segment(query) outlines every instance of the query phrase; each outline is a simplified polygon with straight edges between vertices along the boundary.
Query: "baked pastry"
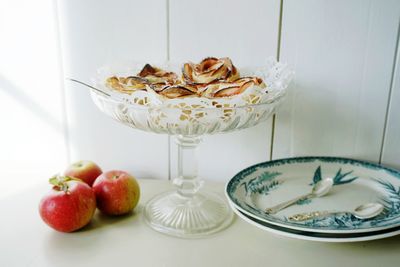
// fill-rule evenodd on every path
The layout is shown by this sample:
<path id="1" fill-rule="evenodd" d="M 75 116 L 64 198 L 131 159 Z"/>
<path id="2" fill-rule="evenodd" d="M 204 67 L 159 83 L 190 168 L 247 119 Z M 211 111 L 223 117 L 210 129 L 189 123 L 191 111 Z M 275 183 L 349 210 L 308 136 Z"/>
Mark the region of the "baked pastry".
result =
<path id="1" fill-rule="evenodd" d="M 180 98 L 190 96 L 197 96 L 198 91 L 197 87 L 190 85 L 171 85 L 173 86 L 168 86 L 163 89 L 159 91 L 159 95 L 160 94 L 168 98 Z"/>
<path id="2" fill-rule="evenodd" d="M 148 85 L 148 81 L 145 79 L 135 76 L 122 77 L 112 76 L 113 77 L 109 77 L 106 81 L 106 85 L 111 88 L 120 92 L 130 94 L 137 90 L 144 90 L 146 89 L 146 85 Z"/>
<path id="3" fill-rule="evenodd" d="M 261 78 L 255 77 L 240 77 L 239 72 L 232 62 L 229 58 L 219 58 L 209 57 L 204 59 L 199 64 L 189 63 L 185 63 L 182 68 L 182 76 L 181 80 L 176 73 L 163 70 L 163 69 L 146 64 L 135 76 L 122 77 L 112 76 L 106 80 L 106 85 L 110 88 L 118 91 L 122 93 L 131 94 L 138 90 L 151 90 L 160 95 L 169 99 L 173 98 L 196 97 L 214 98 L 229 97 L 241 94 L 251 86 L 257 86 L 264 89 L 266 86 Z"/>
<path id="4" fill-rule="evenodd" d="M 173 85 L 177 83 L 178 83 L 178 75 L 173 72 L 168 72 L 156 67 L 151 66 L 150 64 L 146 64 L 141 71 L 137 74 L 138 76 L 146 79 L 146 80 L 152 84 L 166 84 Z"/>
<path id="5" fill-rule="evenodd" d="M 253 86 L 258 86 L 262 88 L 266 87 L 261 78 L 255 77 L 244 77 L 236 80 L 232 82 L 225 82 L 227 81 L 219 82 L 215 82 L 210 84 L 205 87 L 203 92 L 201 92 L 201 96 L 208 97 L 206 98 L 227 97 L 237 95 L 244 92 L 248 87 Z"/>
<path id="6" fill-rule="evenodd" d="M 222 80 L 230 82 L 235 80 L 239 78 L 239 73 L 235 66 L 234 66 L 229 58 L 222 58 L 218 59 L 213 57 L 209 57 L 202 60 L 199 64 L 189 63 L 185 63 L 182 69 L 182 74 L 184 82 L 189 83 L 203 84 L 207 84 L 218 80 Z"/>

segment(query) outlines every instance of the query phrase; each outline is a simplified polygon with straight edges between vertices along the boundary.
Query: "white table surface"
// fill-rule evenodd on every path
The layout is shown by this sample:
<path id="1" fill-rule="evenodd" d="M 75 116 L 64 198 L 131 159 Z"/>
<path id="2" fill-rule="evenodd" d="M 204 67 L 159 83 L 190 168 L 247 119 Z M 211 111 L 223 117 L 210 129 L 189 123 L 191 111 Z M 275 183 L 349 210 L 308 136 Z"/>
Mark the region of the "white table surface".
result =
<path id="1" fill-rule="evenodd" d="M 155 232 L 144 223 L 141 211 L 145 202 L 153 195 L 172 188 L 168 181 L 146 180 L 139 180 L 142 191 L 142 197 L 135 213 L 121 218 L 106 217 L 97 212 L 90 225 L 78 232 L 67 234 L 56 232 L 43 223 L 38 214 L 38 204 L 41 197 L 49 188 L 45 183 L 29 190 L 0 200 L 0 267 L 23 266 L 57 267 L 62 266 L 173 266 L 322 266 L 381 266 L 400 266 L 400 236 L 380 240 L 354 243 L 325 243 L 292 239 L 265 232 L 236 217 L 232 225 L 224 231 L 202 239 L 182 239 L 171 237 Z M 223 195 L 224 184 L 208 183 L 206 187 Z"/>

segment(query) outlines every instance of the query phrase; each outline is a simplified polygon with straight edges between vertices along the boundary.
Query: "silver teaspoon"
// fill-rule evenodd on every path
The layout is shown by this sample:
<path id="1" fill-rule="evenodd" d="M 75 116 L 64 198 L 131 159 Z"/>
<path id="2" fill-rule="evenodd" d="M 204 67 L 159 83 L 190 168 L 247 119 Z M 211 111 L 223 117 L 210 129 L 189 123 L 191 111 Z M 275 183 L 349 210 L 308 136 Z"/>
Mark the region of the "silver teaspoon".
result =
<path id="1" fill-rule="evenodd" d="M 316 218 L 321 218 L 333 215 L 337 215 L 347 213 L 351 214 L 357 218 L 362 219 L 367 219 L 372 218 L 378 215 L 384 210 L 384 206 L 382 204 L 378 203 L 368 203 L 359 206 L 352 211 L 316 211 L 305 213 L 296 214 L 289 217 L 289 220 L 296 221 L 304 221 Z"/>
<path id="2" fill-rule="evenodd" d="M 100 93 L 109 97 L 112 96 L 106 92 L 104 92 L 104 91 L 94 87 L 88 84 L 75 79 L 70 78 L 66 78 L 69 80 L 73 82 L 78 83 L 94 90 Z"/>
<path id="3" fill-rule="evenodd" d="M 333 186 L 333 180 L 330 178 L 325 178 L 316 183 L 312 189 L 310 193 L 303 195 L 277 205 L 266 209 L 265 212 L 269 214 L 274 214 L 285 208 L 286 208 L 294 204 L 300 200 L 310 199 L 312 198 L 321 197 L 325 195 L 330 191 Z"/>

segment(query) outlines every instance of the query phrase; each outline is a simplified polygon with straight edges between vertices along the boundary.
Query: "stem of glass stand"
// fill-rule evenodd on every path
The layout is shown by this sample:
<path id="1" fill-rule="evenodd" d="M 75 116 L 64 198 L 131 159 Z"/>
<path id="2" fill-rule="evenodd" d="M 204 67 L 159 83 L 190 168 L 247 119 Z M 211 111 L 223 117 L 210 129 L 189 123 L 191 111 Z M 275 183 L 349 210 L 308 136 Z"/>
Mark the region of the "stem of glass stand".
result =
<path id="1" fill-rule="evenodd" d="M 176 142 L 178 146 L 178 177 L 173 180 L 173 183 L 178 187 L 178 193 L 182 196 L 187 197 L 191 197 L 199 191 L 203 184 L 203 181 L 198 178 L 198 161 L 196 153 L 197 147 L 203 139 L 198 136 L 186 136 L 180 135 L 176 137 Z"/>

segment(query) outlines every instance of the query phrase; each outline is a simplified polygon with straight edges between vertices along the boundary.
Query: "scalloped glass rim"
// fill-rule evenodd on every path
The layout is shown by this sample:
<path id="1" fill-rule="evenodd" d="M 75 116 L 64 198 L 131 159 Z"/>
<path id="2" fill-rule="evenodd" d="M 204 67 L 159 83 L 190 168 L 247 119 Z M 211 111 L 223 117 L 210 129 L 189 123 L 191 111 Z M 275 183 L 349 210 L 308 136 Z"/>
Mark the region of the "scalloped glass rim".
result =
<path id="1" fill-rule="evenodd" d="M 121 103 L 132 108 L 144 110 L 149 109 L 178 110 L 211 110 L 234 109 L 257 107 L 275 103 L 282 99 L 286 94 L 288 86 L 294 76 L 294 71 L 291 70 L 287 64 L 276 61 L 274 58 L 271 57 L 266 60 L 266 65 L 249 68 L 238 68 L 241 74 L 241 77 L 252 76 L 261 76 L 267 85 L 269 97 L 263 103 L 240 105 L 235 105 L 227 107 L 215 107 L 215 106 L 196 108 L 189 108 L 185 107 L 181 108 L 175 107 L 169 107 L 163 104 L 149 106 L 131 103 L 127 102 L 130 95 L 116 92 L 108 88 L 104 83 L 105 79 L 114 75 L 127 76 L 139 72 L 145 63 L 138 61 L 128 61 L 107 65 L 102 67 L 97 70 L 97 75 L 91 80 L 95 87 L 103 91 L 111 96 L 104 95 L 92 89 L 92 96 L 99 97 L 117 103 Z M 151 63 L 161 68 L 179 73 L 180 69 L 178 64 L 173 62 L 155 63 Z M 202 99 L 202 97 L 187 97 L 185 98 L 178 98 L 183 100 L 189 98 L 195 98 Z M 217 99 L 223 99 L 224 101 L 232 98 L 224 97 L 226 98 L 214 98 Z M 273 74 L 275 76 L 271 79 L 265 78 Z M 277 73 L 272 73 L 274 69 Z"/>

